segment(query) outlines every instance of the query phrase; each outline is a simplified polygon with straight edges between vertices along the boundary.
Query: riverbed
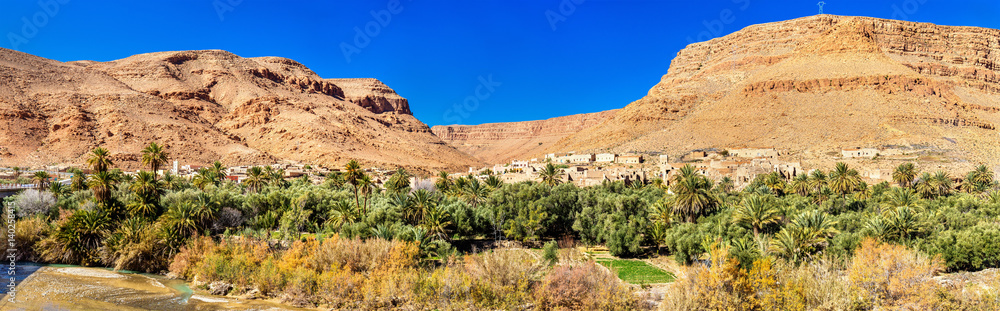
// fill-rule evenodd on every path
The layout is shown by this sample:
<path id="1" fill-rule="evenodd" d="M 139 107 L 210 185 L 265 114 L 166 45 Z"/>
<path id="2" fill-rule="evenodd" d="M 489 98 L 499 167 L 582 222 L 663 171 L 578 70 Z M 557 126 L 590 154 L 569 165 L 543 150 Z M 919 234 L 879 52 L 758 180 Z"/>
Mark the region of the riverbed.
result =
<path id="1" fill-rule="evenodd" d="M 28 263 L 17 264 L 16 274 L 17 284 L 12 302 L 9 294 L 4 296 L 0 304 L 0 310 L 305 310 L 268 301 L 239 299 L 230 297 L 201 294 L 192 291 L 184 281 L 167 279 L 161 276 L 98 268 L 61 265 L 40 265 Z"/>

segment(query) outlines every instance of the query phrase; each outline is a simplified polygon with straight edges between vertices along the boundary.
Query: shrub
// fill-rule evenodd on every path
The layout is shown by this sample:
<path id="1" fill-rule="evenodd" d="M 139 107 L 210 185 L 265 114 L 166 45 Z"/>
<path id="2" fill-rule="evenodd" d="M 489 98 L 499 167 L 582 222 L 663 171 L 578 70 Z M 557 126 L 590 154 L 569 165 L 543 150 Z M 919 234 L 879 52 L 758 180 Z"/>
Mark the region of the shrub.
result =
<path id="1" fill-rule="evenodd" d="M 29 189 L 22 192 L 17 198 L 14 204 L 15 204 L 18 217 L 22 218 L 26 218 L 41 214 L 48 213 L 56 203 L 56 199 L 51 193 L 39 191 L 34 189 Z"/>
<path id="2" fill-rule="evenodd" d="M 559 249 L 558 245 L 556 241 L 550 241 L 545 244 L 543 248 L 543 258 L 545 262 L 549 265 L 554 265 L 558 262 L 559 258 Z"/>
<path id="3" fill-rule="evenodd" d="M 579 310 L 617 310 L 636 309 L 638 304 L 634 295 L 630 289 L 609 272 L 591 261 L 582 264 L 557 266 L 542 280 L 542 284 L 535 293 L 536 302 L 540 310 L 562 309 Z"/>
<path id="4" fill-rule="evenodd" d="M 886 307 L 890 308 L 905 306 L 918 309 L 931 309 L 934 302 L 933 296 L 928 294 L 939 290 L 939 286 L 931 277 L 944 268 L 938 258 L 928 258 L 921 254 L 911 251 L 903 246 L 887 244 L 880 244 L 870 238 L 862 241 L 847 272 L 852 289 L 860 296 L 860 303 L 865 306 L 881 308 Z"/>

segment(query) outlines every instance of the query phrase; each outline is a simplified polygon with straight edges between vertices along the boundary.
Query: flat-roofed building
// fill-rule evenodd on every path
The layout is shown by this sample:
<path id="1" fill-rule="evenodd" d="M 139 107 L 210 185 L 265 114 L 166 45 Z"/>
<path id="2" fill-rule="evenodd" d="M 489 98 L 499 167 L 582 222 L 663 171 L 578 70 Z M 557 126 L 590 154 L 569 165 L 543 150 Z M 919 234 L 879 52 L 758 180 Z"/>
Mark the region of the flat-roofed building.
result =
<path id="1" fill-rule="evenodd" d="M 604 163 L 608 163 L 615 162 L 617 157 L 617 154 L 609 153 L 600 153 L 602 154 L 598 154 L 594 157 L 596 162 Z"/>

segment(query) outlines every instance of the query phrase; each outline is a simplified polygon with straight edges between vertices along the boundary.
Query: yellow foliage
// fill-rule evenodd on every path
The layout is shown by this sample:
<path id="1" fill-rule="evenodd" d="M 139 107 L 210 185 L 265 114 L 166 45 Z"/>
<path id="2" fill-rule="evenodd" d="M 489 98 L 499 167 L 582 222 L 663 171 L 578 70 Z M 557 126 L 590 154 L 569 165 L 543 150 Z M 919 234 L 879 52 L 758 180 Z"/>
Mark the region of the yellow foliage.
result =
<path id="1" fill-rule="evenodd" d="M 934 275 L 943 270 L 943 265 L 938 258 L 929 258 L 899 245 L 881 244 L 870 238 L 861 242 L 860 246 L 856 251 L 848 272 L 848 277 L 852 287 L 861 297 L 863 305 L 884 307 L 890 309 L 927 309 L 934 305 L 934 296 L 927 294 L 939 291 L 939 284 L 932 279 Z"/>

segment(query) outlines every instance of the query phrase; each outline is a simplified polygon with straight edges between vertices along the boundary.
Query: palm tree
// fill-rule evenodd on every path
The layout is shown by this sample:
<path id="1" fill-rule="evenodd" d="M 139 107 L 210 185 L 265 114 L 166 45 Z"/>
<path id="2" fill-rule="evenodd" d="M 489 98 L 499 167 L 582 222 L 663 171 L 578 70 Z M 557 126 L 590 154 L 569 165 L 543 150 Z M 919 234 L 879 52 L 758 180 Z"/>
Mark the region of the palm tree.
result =
<path id="1" fill-rule="evenodd" d="M 388 179 L 384 185 L 386 189 L 391 192 L 401 192 L 408 191 L 410 186 L 409 178 L 412 176 L 403 168 L 399 166 L 389 179 Z"/>
<path id="2" fill-rule="evenodd" d="M 87 179 L 85 174 L 79 169 L 74 169 L 72 179 L 71 177 L 70 189 L 73 191 L 78 191 L 87 189 Z"/>
<path id="3" fill-rule="evenodd" d="M 163 187 L 163 183 L 156 179 L 155 173 L 144 171 L 140 171 L 133 182 L 129 185 L 129 189 L 135 194 L 139 196 L 154 198 L 158 198 L 162 191 Z"/>
<path id="4" fill-rule="evenodd" d="M 491 175 L 486 178 L 485 183 L 489 188 L 494 189 L 498 189 L 503 186 L 503 182 L 498 176 L 494 175 Z"/>
<path id="5" fill-rule="evenodd" d="M 827 177 L 825 173 L 821 170 L 817 169 L 810 173 L 809 180 L 809 184 L 812 192 L 821 192 L 822 188 L 827 186 Z"/>
<path id="6" fill-rule="evenodd" d="M 916 181 L 914 185 L 914 188 L 919 195 L 923 198 L 933 198 L 937 193 L 937 186 L 934 184 L 932 175 L 927 172 L 923 172 L 920 176 Z"/>
<path id="7" fill-rule="evenodd" d="M 168 224 L 182 233 L 188 236 L 196 235 L 200 230 L 200 224 L 201 220 L 198 214 L 198 209 L 194 202 L 186 201 L 171 206 L 165 215 Z"/>
<path id="8" fill-rule="evenodd" d="M 730 193 L 735 187 L 734 182 L 729 176 L 725 176 L 720 179 L 720 180 L 716 187 L 721 193 L 726 194 Z"/>
<path id="9" fill-rule="evenodd" d="M 753 195 L 744 199 L 741 204 L 733 213 L 733 221 L 737 223 L 749 225 L 752 227 L 755 238 L 759 237 L 761 228 L 769 224 L 776 223 L 780 220 L 780 215 L 778 210 L 771 205 L 767 197 L 758 195 Z"/>
<path id="10" fill-rule="evenodd" d="M 43 190 L 48 184 L 49 180 L 51 177 L 47 172 L 43 171 L 36 171 L 33 175 L 32 179 L 36 186 L 36 189 Z"/>
<path id="11" fill-rule="evenodd" d="M 182 182 L 181 178 L 177 176 L 172 174 L 168 171 L 164 173 L 162 179 L 165 189 L 170 190 L 179 190 L 182 186 Z"/>
<path id="12" fill-rule="evenodd" d="M 204 191 L 207 186 L 212 185 L 216 185 L 217 180 L 209 170 L 205 168 L 200 168 L 192 180 L 193 185 L 199 189 Z"/>
<path id="13" fill-rule="evenodd" d="M 711 192 L 712 185 L 712 181 L 705 177 L 694 173 L 693 167 L 689 164 L 681 168 L 679 175 L 675 176 L 675 181 L 672 190 L 674 193 L 674 210 L 675 214 L 684 216 L 687 222 L 694 222 L 696 217 L 708 211 L 716 205 L 717 200 Z"/>
<path id="14" fill-rule="evenodd" d="M 326 224 L 333 229 L 338 230 L 344 225 L 351 224 L 359 220 L 360 216 L 357 209 L 346 201 L 337 201 L 333 206 L 329 213 L 330 214 Z"/>
<path id="15" fill-rule="evenodd" d="M 888 194 L 888 198 L 884 204 L 886 210 L 893 210 L 902 207 L 919 207 L 919 197 L 910 188 L 893 188 Z"/>
<path id="16" fill-rule="evenodd" d="M 356 161 L 352 159 L 345 166 L 345 176 L 344 174 L 345 181 L 353 186 L 354 190 L 356 204 L 356 208 L 360 210 L 360 193 L 359 180 L 366 176 L 365 172 L 361 169 L 360 164 Z"/>
<path id="17" fill-rule="evenodd" d="M 13 174 L 13 178 L 17 178 L 20 177 L 21 172 L 21 168 L 16 166 L 12 168 Z"/>
<path id="18" fill-rule="evenodd" d="M 897 183 L 901 187 L 908 187 L 912 186 L 914 180 L 917 174 L 917 172 L 913 163 L 903 163 L 896 167 L 892 175 L 893 182 Z"/>
<path id="19" fill-rule="evenodd" d="M 448 173 L 444 171 L 440 171 L 438 174 L 438 178 L 435 183 L 435 187 L 438 191 L 445 192 L 449 192 L 452 182 Z"/>
<path id="20" fill-rule="evenodd" d="M 226 177 L 226 167 L 219 161 L 215 161 L 208 169 L 212 176 L 215 180 L 214 184 L 219 185 Z"/>
<path id="21" fill-rule="evenodd" d="M 243 183 L 246 187 L 247 191 L 252 193 L 256 193 L 262 189 L 265 184 L 265 180 L 266 178 L 263 171 L 261 167 L 257 166 L 253 166 L 247 170 L 247 176 Z"/>
<path id="22" fill-rule="evenodd" d="M 461 195 L 472 208 L 475 209 L 484 202 L 490 193 L 490 188 L 482 183 L 476 177 L 470 177 L 466 178 L 459 178 L 466 181 L 462 183 L 456 183 L 456 185 L 460 184 L 464 185 L 460 188 Z"/>
<path id="23" fill-rule="evenodd" d="M 542 183 L 551 187 L 557 185 L 561 182 L 561 178 L 562 172 L 556 166 L 551 163 L 548 163 L 539 175 Z"/>
<path id="24" fill-rule="evenodd" d="M 811 191 L 811 187 L 809 181 L 809 177 L 805 174 L 798 174 L 793 180 L 789 188 L 789 192 L 797 194 L 801 196 L 807 196 Z"/>
<path id="25" fill-rule="evenodd" d="M 152 142 L 142 150 L 142 163 L 149 166 L 154 174 L 158 174 L 157 173 L 161 165 L 166 164 L 169 158 L 169 154 L 159 145 L 154 142 Z"/>
<path id="26" fill-rule="evenodd" d="M 882 241 L 889 237 L 892 233 L 892 228 L 890 224 L 881 216 L 875 216 L 868 219 L 865 223 L 865 228 L 871 236 L 880 241 Z"/>
<path id="27" fill-rule="evenodd" d="M 410 217 L 413 221 L 413 223 L 421 223 L 423 220 L 431 209 L 437 206 L 438 201 L 434 194 L 421 188 L 410 195 L 412 204 L 411 208 Z"/>
<path id="28" fill-rule="evenodd" d="M 62 196 L 70 193 L 70 189 L 66 186 L 61 183 L 57 182 L 54 182 L 49 184 L 49 190 L 54 196 L 57 201 Z"/>
<path id="29" fill-rule="evenodd" d="M 106 148 L 98 147 L 91 151 L 91 156 L 87 159 L 86 163 L 96 172 L 101 172 L 106 171 L 114 164 L 110 158 L 109 152 Z"/>
<path id="30" fill-rule="evenodd" d="M 650 207 L 650 211 L 651 217 L 654 222 L 658 224 L 662 224 L 666 227 L 669 227 L 674 221 L 673 207 L 673 203 L 665 199 L 661 199 L 653 203 Z"/>
<path id="31" fill-rule="evenodd" d="M 948 196 L 954 188 L 953 182 L 950 176 L 947 172 L 942 171 L 938 171 L 932 176 L 933 184 L 936 189 L 936 196 Z"/>
<path id="32" fill-rule="evenodd" d="M 835 192 L 843 196 L 848 194 L 854 191 L 862 181 L 861 177 L 857 171 L 849 168 L 847 164 L 842 162 L 838 162 L 834 171 L 830 172 L 828 186 Z"/>
<path id="33" fill-rule="evenodd" d="M 994 185 L 994 174 L 984 165 L 979 165 L 976 169 L 968 173 L 964 182 L 963 181 L 962 188 L 969 193 L 981 193 L 986 191 L 990 187 Z"/>
<path id="34" fill-rule="evenodd" d="M 133 194 L 133 200 L 125 205 L 131 217 L 140 217 L 146 219 L 153 219 L 160 213 L 159 206 L 154 197 L 135 194 Z"/>
<path id="35" fill-rule="evenodd" d="M 913 234 L 921 231 L 923 227 L 922 214 L 913 209 L 908 206 L 901 206 L 890 212 L 887 218 L 893 235 L 905 241 L 910 239 Z"/>
<path id="36" fill-rule="evenodd" d="M 104 205 L 110 200 L 114 184 L 118 182 L 117 177 L 112 173 L 105 171 L 98 171 L 97 173 L 90 175 L 87 185 L 92 191 L 95 199 L 99 204 Z"/>
<path id="37" fill-rule="evenodd" d="M 435 236 L 441 239 L 447 239 L 448 228 L 452 223 L 450 220 L 450 215 L 443 207 L 437 206 L 429 209 L 423 221 L 423 228 L 427 229 L 427 234 L 431 236 Z"/>

